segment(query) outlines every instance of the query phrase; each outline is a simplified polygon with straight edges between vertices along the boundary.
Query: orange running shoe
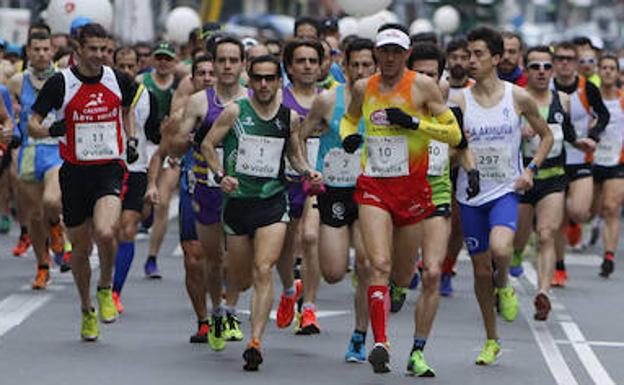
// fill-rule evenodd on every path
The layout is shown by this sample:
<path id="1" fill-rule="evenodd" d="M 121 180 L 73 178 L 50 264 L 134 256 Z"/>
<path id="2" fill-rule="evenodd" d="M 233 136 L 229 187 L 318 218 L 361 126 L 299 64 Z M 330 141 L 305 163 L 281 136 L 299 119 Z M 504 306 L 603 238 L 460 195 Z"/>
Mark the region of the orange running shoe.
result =
<path id="1" fill-rule="evenodd" d="M 17 243 L 15 247 L 12 252 L 15 257 L 17 257 L 21 256 L 28 251 L 29 247 L 31 246 L 31 242 L 28 234 L 25 234 L 19 238 Z"/>
<path id="2" fill-rule="evenodd" d="M 120 296 L 118 292 L 113 291 L 112 295 L 113 301 L 115 305 L 116 309 L 119 314 L 123 313 L 125 309 L 123 305 L 120 300 Z"/>
<path id="3" fill-rule="evenodd" d="M 49 267 L 47 266 L 38 266 L 37 271 L 35 279 L 32 283 L 32 286 L 31 286 L 33 290 L 41 290 L 45 289 L 50 278 L 49 271 Z"/>
<path id="4" fill-rule="evenodd" d="M 302 282 L 298 278 L 295 282 L 295 293 L 293 297 L 288 297 L 283 294 L 281 296 L 280 302 L 278 306 L 277 313 L 276 321 L 278 328 L 285 328 L 289 326 L 292 322 L 294 318 L 295 312 L 295 306 L 296 302 L 301 295 L 302 289 Z"/>
<path id="5" fill-rule="evenodd" d="M 297 332 L 298 335 L 311 335 L 320 333 L 320 328 L 317 321 L 316 315 L 314 310 L 310 308 L 304 308 L 302 313 L 301 320 L 301 324 L 300 328 Z"/>
<path id="6" fill-rule="evenodd" d="M 64 246 L 65 242 L 63 232 L 60 223 L 51 226 L 50 231 L 50 248 L 54 254 L 62 254 L 64 251 Z"/>
<path id="7" fill-rule="evenodd" d="M 567 280 L 567 272 L 564 270 L 555 270 L 555 271 L 552 278 L 551 285 L 554 287 L 561 287 L 561 288 L 565 287 Z"/>

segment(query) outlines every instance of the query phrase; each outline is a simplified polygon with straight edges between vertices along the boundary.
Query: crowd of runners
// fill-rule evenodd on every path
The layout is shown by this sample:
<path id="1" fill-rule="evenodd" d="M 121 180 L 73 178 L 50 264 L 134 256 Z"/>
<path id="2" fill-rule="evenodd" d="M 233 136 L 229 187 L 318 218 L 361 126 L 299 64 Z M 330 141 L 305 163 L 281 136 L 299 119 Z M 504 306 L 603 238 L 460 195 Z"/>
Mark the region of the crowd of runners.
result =
<path id="1" fill-rule="evenodd" d="M 198 322 L 190 343 L 206 343 L 215 351 L 223 350 L 228 342 L 248 340 L 243 354 L 244 370 L 256 371 L 263 361 L 262 337 L 274 304 L 273 267 L 279 276 L 276 326 L 304 336 L 323 332 L 317 317 L 317 293 L 322 279 L 329 285 L 340 282 L 351 271 L 354 290 L 354 331 L 345 338 L 346 362 L 370 362 L 375 373 L 390 372 L 389 313 L 400 312 L 409 288 L 421 287 L 415 307 L 413 348 L 406 355 L 409 375 L 436 376 L 424 355 L 441 296 L 453 296 L 454 266 L 464 245 L 472 261 L 475 292 L 487 338 L 474 363 L 492 365 L 502 349 L 496 318 L 511 322 L 517 318 L 520 304 L 508 277 L 523 275 L 523 254 L 533 255 L 538 275 L 534 319 L 546 322 L 551 309 L 550 289 L 566 286 L 565 247 L 579 243 L 582 224 L 600 222 L 604 259 L 596 268 L 603 279 L 613 274 L 624 191 L 624 102 L 618 57 L 601 51 L 586 37 L 527 48 L 519 35 L 480 26 L 443 44 L 432 34 L 412 35 L 400 24 L 381 25 L 374 40 L 353 36 L 340 36 L 336 20 L 297 19 L 291 39 L 235 38 L 212 23 L 192 32 L 183 47 L 165 41 L 118 46 L 114 36 L 86 16 L 75 19 L 68 34 L 52 33 L 45 23 L 32 24 L 22 53 L 9 55 L 0 41 L 1 141 L 0 232 L 9 232 L 11 210 L 21 231 L 12 255 L 20 257 L 31 247 L 36 258 L 35 290 L 46 289 L 52 265 L 73 274 L 82 310 L 81 339 L 95 342 L 100 336 L 100 322 L 113 323 L 124 310 L 122 298 L 133 294 L 123 289 L 134 258 L 136 234 L 149 228 L 149 249 L 142 267 L 147 278 L 159 279 L 158 256 L 168 226 L 171 196 L 179 195 L 179 237 L 184 256 L 185 286 Z M 241 327 L 239 294 L 253 289 L 248 327 Z M 90 256 L 95 249 L 100 260 L 95 305 L 92 300 Z"/>

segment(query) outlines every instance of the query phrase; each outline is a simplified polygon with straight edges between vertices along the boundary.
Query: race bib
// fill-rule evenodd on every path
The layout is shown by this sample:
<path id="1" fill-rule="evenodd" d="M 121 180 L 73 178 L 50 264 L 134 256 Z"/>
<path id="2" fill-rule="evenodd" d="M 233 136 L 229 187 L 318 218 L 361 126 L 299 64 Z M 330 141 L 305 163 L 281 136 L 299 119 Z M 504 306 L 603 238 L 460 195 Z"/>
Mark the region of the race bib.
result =
<path id="1" fill-rule="evenodd" d="M 337 187 L 351 187 L 355 185 L 357 177 L 361 174 L 361 169 L 360 163 L 361 157 L 361 148 L 352 154 L 347 153 L 343 150 L 338 148 L 332 148 L 325 156 L 323 160 L 323 171 L 324 183 L 330 186 Z"/>
<path id="2" fill-rule="evenodd" d="M 242 134 L 239 139 L 236 167 L 236 172 L 246 175 L 265 178 L 277 178 L 280 168 L 285 139 L 253 135 Z"/>
<path id="3" fill-rule="evenodd" d="M 427 175 L 432 176 L 440 176 L 444 175 L 444 172 L 449 161 L 449 147 L 447 144 L 439 142 L 434 140 L 430 140 L 428 151 L 429 153 L 429 163 Z"/>
<path id="4" fill-rule="evenodd" d="M 76 158 L 81 161 L 91 161 L 115 159 L 119 158 L 120 153 L 119 149 L 117 133 L 117 122 L 98 122 L 96 123 L 81 123 L 75 125 L 75 140 Z"/>
<path id="5" fill-rule="evenodd" d="M 373 177 L 396 177 L 409 175 L 409 164 L 407 140 L 406 136 L 373 136 L 367 138 L 367 160 L 365 170 L 365 175 Z"/>
<path id="6" fill-rule="evenodd" d="M 504 182 L 509 180 L 512 176 L 514 168 L 511 159 L 511 149 L 503 144 L 497 145 L 474 145 L 470 147 L 471 151 L 473 152 L 480 175 L 481 180 L 497 182 Z"/>
<path id="7" fill-rule="evenodd" d="M 594 155 L 594 163 L 601 166 L 614 166 L 619 164 L 620 157 L 622 148 L 622 138 L 616 135 L 612 135 L 601 138 L 600 142 L 597 143 L 596 148 Z"/>
<path id="8" fill-rule="evenodd" d="M 563 146 L 563 142 L 564 138 L 563 131 L 561 124 L 548 124 L 550 130 L 553 135 L 554 140 L 553 145 L 551 149 L 546 158 L 547 159 L 556 158 L 561 154 Z M 538 150 L 540 143 L 540 137 L 536 135 L 530 139 L 525 141 L 524 151 L 526 157 L 534 157 Z"/>

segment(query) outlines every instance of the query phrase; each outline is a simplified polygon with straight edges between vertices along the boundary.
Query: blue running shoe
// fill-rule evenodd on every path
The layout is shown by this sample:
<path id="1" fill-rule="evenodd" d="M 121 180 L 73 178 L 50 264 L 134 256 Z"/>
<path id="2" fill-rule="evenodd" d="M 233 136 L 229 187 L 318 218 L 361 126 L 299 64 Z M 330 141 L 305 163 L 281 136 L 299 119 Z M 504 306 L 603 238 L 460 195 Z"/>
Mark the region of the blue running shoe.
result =
<path id="1" fill-rule="evenodd" d="M 365 340 L 363 334 L 353 332 L 349 345 L 347 353 L 345 354 L 345 358 L 346 362 L 358 363 L 362 363 L 366 362 L 366 355 Z"/>
<path id="2" fill-rule="evenodd" d="M 448 273 L 442 273 L 441 275 L 439 292 L 441 296 L 447 297 L 452 296 L 453 292 L 452 281 L 452 275 Z"/>
<path id="3" fill-rule="evenodd" d="M 409 289 L 412 290 L 416 290 L 419 284 L 420 280 L 420 276 L 418 272 L 416 271 L 415 271 L 411 281 L 410 282 Z"/>
<path id="4" fill-rule="evenodd" d="M 162 278 L 156 262 L 156 259 L 151 257 L 146 260 L 144 267 L 144 270 L 146 277 L 153 279 L 158 279 Z"/>

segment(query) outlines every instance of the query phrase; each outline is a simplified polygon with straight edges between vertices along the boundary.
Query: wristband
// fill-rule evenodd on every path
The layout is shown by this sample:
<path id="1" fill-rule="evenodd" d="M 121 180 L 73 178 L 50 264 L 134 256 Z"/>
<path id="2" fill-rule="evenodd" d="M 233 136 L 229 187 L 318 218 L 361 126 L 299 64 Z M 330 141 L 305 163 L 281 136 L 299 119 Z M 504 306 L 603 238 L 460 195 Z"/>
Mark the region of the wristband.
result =
<path id="1" fill-rule="evenodd" d="M 539 167 L 532 161 L 528 164 L 527 168 L 533 172 L 535 174 L 537 174 L 539 169 Z"/>
<path id="2" fill-rule="evenodd" d="M 220 185 L 224 177 L 224 175 L 222 172 L 218 172 L 213 174 L 213 180 L 216 184 Z"/>

